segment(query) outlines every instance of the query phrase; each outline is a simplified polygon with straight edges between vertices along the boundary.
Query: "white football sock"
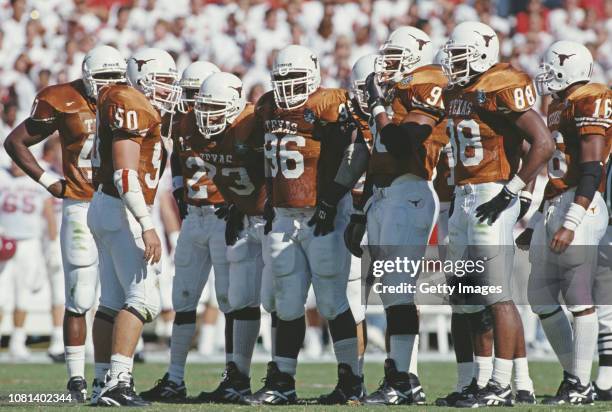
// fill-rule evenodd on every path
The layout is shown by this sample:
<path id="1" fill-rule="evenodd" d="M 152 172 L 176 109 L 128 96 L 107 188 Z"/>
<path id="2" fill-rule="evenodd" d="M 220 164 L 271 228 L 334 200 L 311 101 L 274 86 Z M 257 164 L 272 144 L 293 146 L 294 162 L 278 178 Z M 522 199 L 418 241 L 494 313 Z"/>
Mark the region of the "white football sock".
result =
<path id="1" fill-rule="evenodd" d="M 65 346 L 64 350 L 66 363 L 68 374 L 70 378 L 75 377 L 85 377 L 84 368 L 85 370 L 85 347 L 83 344 L 78 346 Z"/>
<path id="2" fill-rule="evenodd" d="M 479 387 L 484 387 L 488 382 L 491 378 L 493 370 L 493 358 L 491 357 L 475 356 L 474 359 L 476 367 L 475 371 L 476 375 L 477 383 Z"/>
<path id="3" fill-rule="evenodd" d="M 127 373 L 131 374 L 133 366 L 133 357 L 125 356 L 117 353 L 112 355 L 111 356 L 110 370 L 109 374 L 112 381 L 113 380 L 118 379 L 119 375 L 123 373 Z"/>
<path id="4" fill-rule="evenodd" d="M 592 366 L 593 356 L 597 343 L 598 327 L 597 315 L 595 312 L 587 315 L 579 316 L 574 317 L 574 355 L 572 365 L 571 373 L 579 378 L 581 385 L 589 385 Z"/>
<path id="5" fill-rule="evenodd" d="M 418 351 L 419 339 L 419 335 L 415 335 L 415 339 L 412 350 L 410 364 L 409 369 L 409 373 L 411 373 L 417 376 L 418 376 Z"/>
<path id="6" fill-rule="evenodd" d="M 62 347 L 64 346 L 63 337 L 63 327 L 61 326 L 55 326 L 57 327 L 53 327 L 50 340 L 50 348 L 57 346 L 58 347 Z"/>
<path id="7" fill-rule="evenodd" d="M 187 357 L 195 331 L 195 323 L 179 324 L 174 324 L 171 338 L 170 361 L 170 365 L 168 369 L 169 379 L 177 384 L 181 384 L 184 379 L 184 371 Z"/>
<path id="8" fill-rule="evenodd" d="M 612 366 L 599 366 L 598 371 L 596 382 L 597 387 L 601 389 L 606 390 L 612 388 Z"/>
<path id="9" fill-rule="evenodd" d="M 513 362 L 514 361 L 506 359 L 498 358 L 494 358 L 494 366 L 492 375 L 492 379 L 499 384 L 502 388 L 506 388 L 510 384 L 512 376 Z"/>
<path id="10" fill-rule="evenodd" d="M 273 358 L 281 372 L 286 373 L 294 377 L 296 373 L 297 363 L 297 359 L 290 358 L 284 357 L 276 356 Z"/>
<path id="11" fill-rule="evenodd" d="M 414 344 L 416 339 L 416 335 L 391 335 L 389 340 L 390 344 L 390 358 L 394 360 L 398 372 L 403 372 L 407 373 L 409 371 Z"/>
<path id="12" fill-rule="evenodd" d="M 105 377 L 110 368 L 110 363 L 100 363 L 96 362 L 94 366 L 94 370 L 95 374 L 94 375 L 95 379 L 96 379 L 103 384 L 104 384 L 105 380 Z"/>
<path id="13" fill-rule="evenodd" d="M 551 316 L 541 319 L 542 326 L 548 339 L 548 340 L 556 354 L 559 361 L 564 371 L 570 372 L 572 367 L 573 341 L 573 334 L 572 327 L 568 318 L 564 312 L 561 310 Z"/>
<path id="14" fill-rule="evenodd" d="M 523 357 L 524 358 L 516 358 L 513 360 L 514 368 L 514 386 L 515 390 L 523 390 L 531 392 L 534 390 L 533 383 L 530 377 L 529 372 L 529 368 L 527 358 Z"/>
<path id="15" fill-rule="evenodd" d="M 354 338 L 343 339 L 333 343 L 334 352 L 338 363 L 344 363 L 350 366 L 353 374 L 359 374 L 358 349 L 358 341 L 356 337 L 352 337 Z"/>
<path id="16" fill-rule="evenodd" d="M 250 375 L 250 369 L 253 352 L 260 330 L 260 319 L 254 320 L 242 320 L 234 319 L 233 328 L 233 360 L 236 364 L 240 372 L 248 376 Z"/>
<path id="17" fill-rule="evenodd" d="M 25 344 L 27 339 L 27 334 L 24 328 L 22 327 L 15 327 L 12 332 L 11 335 L 10 342 L 9 346 L 13 348 L 21 347 L 26 345 Z"/>
<path id="18" fill-rule="evenodd" d="M 462 392 L 463 388 L 469 385 L 474 377 L 474 362 L 461 362 L 457 364 L 457 376 L 458 374 L 457 381 L 456 392 Z"/>

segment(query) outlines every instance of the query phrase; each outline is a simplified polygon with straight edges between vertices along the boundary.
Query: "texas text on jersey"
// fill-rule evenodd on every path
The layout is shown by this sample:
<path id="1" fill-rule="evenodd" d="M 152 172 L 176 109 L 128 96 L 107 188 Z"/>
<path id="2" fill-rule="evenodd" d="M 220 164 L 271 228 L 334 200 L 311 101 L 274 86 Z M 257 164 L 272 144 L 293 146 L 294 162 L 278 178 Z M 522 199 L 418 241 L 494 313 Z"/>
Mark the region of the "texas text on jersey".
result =
<path id="1" fill-rule="evenodd" d="M 91 182 L 91 154 L 96 128 L 95 102 L 87 97 L 83 81 L 79 79 L 68 83 L 50 86 L 39 92 L 33 104 L 30 118 L 40 129 L 39 133 L 49 135 L 57 130 L 60 138 L 62 150 L 63 173 L 66 180 L 66 188 L 65 197 L 77 200 L 90 200 L 93 194 L 93 188 Z"/>
<path id="2" fill-rule="evenodd" d="M 220 204 L 224 202 L 223 196 L 213 182 L 213 178 L 216 171 L 215 167 L 211 164 L 211 160 L 215 155 L 217 145 L 216 140 L 205 138 L 200 132 L 197 126 L 194 112 L 192 110 L 182 116 L 172 133 L 173 137 L 173 149 L 178 156 L 183 177 L 185 198 L 188 204 L 195 206 L 200 206 Z"/>
<path id="3" fill-rule="evenodd" d="M 443 95 L 448 119 L 447 128 L 455 156 L 455 183 L 459 185 L 492 182 L 509 179 L 518 169 L 521 145 L 523 138 L 513 122 L 507 121 L 507 117 L 513 113 L 519 113 L 529 110 L 535 102 L 535 92 L 532 81 L 527 74 L 513 68 L 509 63 L 499 63 L 477 78 L 475 82 L 463 88 L 457 87 L 445 89 Z"/>
<path id="4" fill-rule="evenodd" d="M 256 114 L 263 127 L 265 135 L 265 144 L 264 148 L 267 168 L 273 181 L 273 207 L 293 208 L 314 207 L 317 201 L 317 197 L 334 178 L 341 159 L 343 147 L 347 142 L 334 142 L 334 135 L 326 139 L 326 124 L 346 121 L 349 115 L 346 106 L 348 99 L 346 91 L 339 89 L 324 89 L 320 88 L 309 96 L 308 101 L 302 106 L 292 110 L 280 109 L 276 106 L 272 92 L 265 94 L 257 103 Z M 335 150 L 329 152 L 330 158 L 319 161 L 321 154 L 329 151 L 321 150 L 323 145 Z"/>
<path id="5" fill-rule="evenodd" d="M 390 93 L 393 97 L 391 105 L 394 114 L 392 121 L 396 124 L 401 124 L 409 113 L 417 113 L 434 119 L 437 123 L 430 135 L 421 142 L 412 142 L 415 146 L 410 156 L 405 159 L 398 159 L 390 154 L 380 140 L 380 133 L 376 133 L 368 172 L 377 186 L 385 186 L 390 184 L 394 179 L 403 174 L 410 173 L 428 180 L 432 179 L 442 149 L 448 142 L 445 126 L 441 121 L 444 116 L 444 109 L 442 93 L 448 82 L 439 65 L 428 65 L 415 70 L 408 76 L 394 86 Z"/>
<path id="6" fill-rule="evenodd" d="M 556 99 L 551 102 L 548 112 L 548 125 L 556 145 L 556 150 L 548 165 L 549 182 L 545 194 L 547 199 L 554 197 L 571 187 L 577 187 L 580 174 L 579 166 L 580 158 L 580 140 L 582 136 L 594 134 L 606 137 L 604 153 L 609 153 L 612 146 L 612 97 L 612 90 L 602 84 L 592 83 L 581 86 L 575 90 L 564 100 Z M 604 193 L 606 176 L 604 163 L 599 191 Z"/>
<path id="7" fill-rule="evenodd" d="M 112 155 L 112 142 L 116 139 L 130 139 L 140 145 L 140 160 L 138 170 L 138 174 L 146 204 L 152 206 L 155 196 L 159 180 L 163 154 L 163 146 L 161 134 L 161 118 L 158 112 L 143 94 L 130 86 L 124 85 L 114 85 L 105 87 L 99 92 L 98 103 L 98 123 L 96 141 L 92 158 L 92 164 L 94 171 L 93 178 L 95 186 L 102 185 L 102 191 L 111 196 L 120 198 L 113 181 L 114 169 Z"/>

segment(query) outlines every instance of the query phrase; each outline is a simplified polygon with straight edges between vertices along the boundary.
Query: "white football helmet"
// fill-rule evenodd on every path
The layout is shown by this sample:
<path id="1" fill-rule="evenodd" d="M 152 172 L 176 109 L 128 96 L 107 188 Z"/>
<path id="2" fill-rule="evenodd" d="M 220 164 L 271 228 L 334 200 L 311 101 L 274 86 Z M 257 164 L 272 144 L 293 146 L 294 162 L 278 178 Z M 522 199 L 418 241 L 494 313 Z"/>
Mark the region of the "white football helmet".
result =
<path id="1" fill-rule="evenodd" d="M 82 65 L 82 78 L 87 95 L 91 98 L 96 99 L 98 94 L 98 90 L 103 86 L 109 84 L 126 81 L 126 62 L 118 50 L 111 46 L 103 45 L 92 49 L 85 55 Z"/>
<path id="2" fill-rule="evenodd" d="M 180 113 L 186 113 L 189 107 L 193 105 L 195 101 L 194 95 L 198 92 L 201 85 L 206 78 L 213 73 L 220 72 L 220 69 L 213 63 L 205 61 L 196 61 L 187 66 L 182 73 L 179 84 L 182 89 L 182 97 L 177 109 Z"/>
<path id="3" fill-rule="evenodd" d="M 475 76 L 486 71 L 499 61 L 499 40 L 497 35 L 493 29 L 484 23 L 478 22 L 463 22 L 456 26 L 453 30 L 448 41 L 442 49 L 446 55 L 442 62 L 442 66 L 449 79 L 449 84 L 454 85 L 454 84 L 465 85 Z"/>
<path id="4" fill-rule="evenodd" d="M 379 82 L 399 82 L 408 74 L 416 68 L 432 63 L 434 52 L 430 37 L 424 32 L 417 28 L 409 26 L 403 26 L 393 31 L 389 36 L 387 40 L 380 48 L 379 67 L 380 65 L 379 78 Z"/>
<path id="5" fill-rule="evenodd" d="M 219 72 L 212 74 L 205 79 L 195 97 L 194 111 L 198 128 L 201 133 L 207 138 L 222 133 L 228 125 L 232 123 L 236 118 L 244 109 L 246 104 L 246 100 L 244 96 L 243 85 L 241 80 L 233 74 L 225 72 Z"/>
<path id="6" fill-rule="evenodd" d="M 309 49 L 303 46 L 295 45 L 289 45 L 279 51 L 274 60 L 272 69 L 271 78 L 275 101 L 279 108 L 284 109 L 294 109 L 300 107 L 306 103 L 308 96 L 318 89 L 320 85 L 320 69 L 318 57 Z"/>
<path id="7" fill-rule="evenodd" d="M 557 41 L 551 45 L 545 53 L 538 73 L 535 78 L 536 87 L 540 95 L 548 95 L 562 91 L 575 83 L 585 81 L 590 81 L 593 67 L 593 58 L 589 50 L 583 45 L 579 43 L 571 41 Z"/>
<path id="8" fill-rule="evenodd" d="M 365 81 L 369 74 L 376 71 L 376 67 L 379 57 L 377 54 L 369 54 L 359 58 L 352 67 L 351 76 L 351 93 L 357 101 L 362 112 L 365 114 L 369 115 L 369 111 L 367 101 L 365 90 Z"/>
<path id="9" fill-rule="evenodd" d="M 178 83 L 179 80 L 175 62 L 169 53 L 163 50 L 155 48 L 146 48 L 138 51 L 128 59 L 127 66 L 127 79 L 129 84 L 139 90 L 148 97 L 152 104 L 163 112 L 173 113 L 180 99 L 182 90 Z"/>

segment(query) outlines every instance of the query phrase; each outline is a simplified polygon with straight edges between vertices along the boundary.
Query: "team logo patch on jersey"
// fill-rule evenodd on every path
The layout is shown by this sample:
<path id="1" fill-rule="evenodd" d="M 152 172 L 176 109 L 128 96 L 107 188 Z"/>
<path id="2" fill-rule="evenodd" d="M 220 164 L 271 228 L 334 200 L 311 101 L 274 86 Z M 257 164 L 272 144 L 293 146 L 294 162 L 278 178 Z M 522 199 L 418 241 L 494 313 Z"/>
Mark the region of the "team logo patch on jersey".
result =
<path id="1" fill-rule="evenodd" d="M 479 105 L 481 105 L 485 103 L 486 101 L 486 94 L 484 90 L 477 90 L 476 95 L 476 100 Z"/>
<path id="2" fill-rule="evenodd" d="M 304 119 L 307 123 L 312 124 L 314 124 L 316 120 L 316 117 L 314 113 L 311 109 L 306 108 L 305 110 L 304 108 Z"/>
<path id="3" fill-rule="evenodd" d="M 412 75 L 408 75 L 400 81 L 400 85 L 405 86 L 409 85 L 409 84 L 413 78 L 413 76 Z"/>

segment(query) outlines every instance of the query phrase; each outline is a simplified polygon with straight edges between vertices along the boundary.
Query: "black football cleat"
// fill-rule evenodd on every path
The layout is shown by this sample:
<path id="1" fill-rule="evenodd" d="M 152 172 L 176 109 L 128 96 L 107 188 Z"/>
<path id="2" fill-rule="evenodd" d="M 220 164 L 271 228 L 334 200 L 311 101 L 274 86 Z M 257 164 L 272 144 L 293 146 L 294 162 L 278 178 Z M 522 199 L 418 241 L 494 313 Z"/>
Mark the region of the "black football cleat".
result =
<path id="1" fill-rule="evenodd" d="M 491 407 L 502 406 L 513 406 L 514 402 L 511 386 L 501 387 L 497 382 L 490 380 L 484 388 L 480 388 L 475 395 L 464 400 L 459 400 L 455 403 L 455 407 L 466 408 Z"/>
<path id="2" fill-rule="evenodd" d="M 170 374 L 166 373 L 163 378 L 158 380 L 153 388 L 147 391 L 144 391 L 139 394 L 144 400 L 155 402 L 159 402 L 172 403 L 185 401 L 186 397 L 186 387 L 184 381 L 178 384 L 168 378 Z"/>
<path id="3" fill-rule="evenodd" d="M 536 399 L 535 394 L 533 391 L 523 390 L 517 390 L 515 396 L 515 404 L 522 404 L 526 405 L 528 404 L 533 405 L 537 403 Z"/>
<path id="4" fill-rule="evenodd" d="M 211 392 L 201 392 L 196 399 L 197 402 L 206 403 L 241 403 L 244 397 L 251 394 L 250 382 L 250 378 L 240 372 L 234 362 L 228 362 L 222 380 L 216 389 Z"/>
<path id="5" fill-rule="evenodd" d="M 411 386 L 412 398 L 412 404 L 419 405 L 424 405 L 426 402 L 426 396 L 419 379 L 417 375 L 409 373 L 409 381 Z"/>
<path id="6" fill-rule="evenodd" d="M 601 401 L 612 401 L 612 387 L 608 389 L 600 389 L 594 381 L 592 384 L 594 391 L 594 400 Z"/>
<path id="7" fill-rule="evenodd" d="M 71 377 L 67 384 L 67 389 L 71 397 L 71 402 L 80 403 L 85 403 L 87 398 L 87 383 L 83 377 Z"/>
<path id="8" fill-rule="evenodd" d="M 363 399 L 363 404 L 378 405 L 408 405 L 413 403 L 411 380 L 409 374 L 405 372 L 398 372 L 395 363 L 392 359 L 386 359 L 384 365 L 384 373 L 385 377 L 380 387 L 374 392 Z"/>
<path id="9" fill-rule="evenodd" d="M 462 400 L 466 400 L 474 396 L 478 391 L 477 379 L 473 378 L 470 384 L 464 387 L 461 392 L 453 392 L 444 397 L 436 399 L 435 406 L 454 407 L 457 401 Z"/>
<path id="10" fill-rule="evenodd" d="M 332 392 L 328 394 L 320 396 L 318 400 L 318 404 L 329 405 L 344 405 L 349 404 L 354 405 L 359 404 L 361 399 L 364 395 L 363 388 L 363 378 L 354 374 L 350 366 L 344 363 L 340 363 L 338 366 L 338 383 Z"/>
<path id="11" fill-rule="evenodd" d="M 550 405 L 587 405 L 593 403 L 595 393 L 590 383 L 587 385 L 581 385 L 579 379 L 575 376 L 564 371 L 563 376 L 563 380 L 560 385 L 555 396 L 543 400 L 541 404 Z"/>
<path id="12" fill-rule="evenodd" d="M 297 394 L 295 390 L 295 380 L 291 375 L 281 372 L 275 362 L 269 362 L 267 366 L 267 372 L 266 376 L 263 380 L 264 386 L 254 394 L 244 397 L 243 403 L 250 405 L 291 405 L 297 403 Z"/>
<path id="13" fill-rule="evenodd" d="M 104 388 L 100 394 L 96 404 L 99 406 L 105 406 L 109 407 L 118 406 L 141 407 L 152 405 L 151 403 L 143 399 L 136 394 L 134 390 L 133 380 L 130 373 L 123 373 L 119 375 L 118 379 L 107 381 Z"/>

